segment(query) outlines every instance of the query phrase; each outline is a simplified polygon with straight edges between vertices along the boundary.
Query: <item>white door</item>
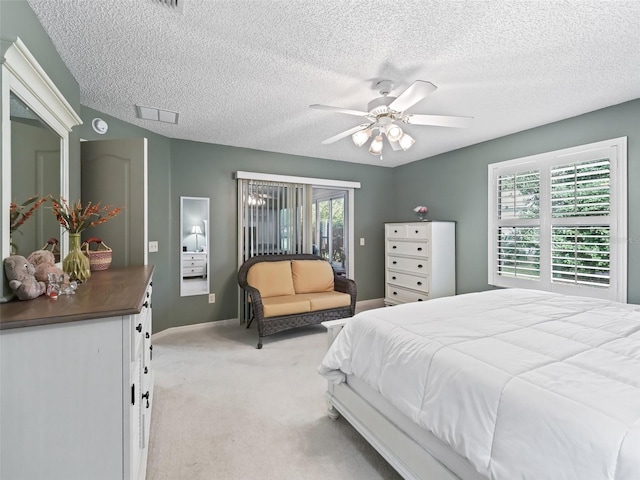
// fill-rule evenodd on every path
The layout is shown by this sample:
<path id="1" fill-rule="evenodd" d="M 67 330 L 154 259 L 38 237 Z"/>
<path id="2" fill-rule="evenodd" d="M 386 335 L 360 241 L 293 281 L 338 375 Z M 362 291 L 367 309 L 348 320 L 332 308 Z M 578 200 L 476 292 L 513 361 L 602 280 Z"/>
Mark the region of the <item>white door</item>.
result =
<path id="1" fill-rule="evenodd" d="M 147 138 L 132 138 L 128 139 L 107 140 L 83 142 L 81 146 L 81 196 L 83 205 L 90 201 L 94 204 L 100 202 L 102 206 L 111 205 L 122 208 L 120 214 L 111 220 L 83 232 L 83 240 L 89 237 L 98 237 L 113 249 L 112 266 L 146 265 L 148 261 L 147 178 Z"/>

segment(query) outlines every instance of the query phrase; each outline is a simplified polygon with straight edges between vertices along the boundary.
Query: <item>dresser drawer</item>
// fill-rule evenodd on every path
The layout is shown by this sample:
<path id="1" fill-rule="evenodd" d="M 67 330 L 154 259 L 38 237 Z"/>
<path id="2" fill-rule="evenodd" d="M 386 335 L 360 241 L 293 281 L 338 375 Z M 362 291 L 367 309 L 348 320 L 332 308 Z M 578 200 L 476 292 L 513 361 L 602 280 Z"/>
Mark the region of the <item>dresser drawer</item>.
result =
<path id="1" fill-rule="evenodd" d="M 203 267 L 206 265 L 206 261 L 203 259 L 197 259 L 195 260 L 183 260 L 182 265 L 184 270 L 185 269 L 193 267 Z"/>
<path id="2" fill-rule="evenodd" d="M 389 301 L 401 303 L 412 302 L 425 301 L 429 299 L 429 295 L 426 293 L 420 293 L 401 288 L 391 284 L 387 284 L 386 289 L 386 297 Z"/>
<path id="3" fill-rule="evenodd" d="M 407 238 L 407 225 L 386 225 L 386 239 L 403 239 Z"/>
<path id="4" fill-rule="evenodd" d="M 429 259 L 419 259 L 400 257 L 389 255 L 387 258 L 387 268 L 395 270 L 400 270 L 413 273 L 426 274 L 429 272 Z"/>
<path id="5" fill-rule="evenodd" d="M 192 260 L 206 261 L 206 253 L 202 252 L 203 253 L 196 253 L 198 252 L 192 253 L 187 252 L 182 254 L 182 257 L 183 261 Z"/>
<path id="6" fill-rule="evenodd" d="M 388 271 L 387 274 L 387 282 L 396 286 L 405 287 L 427 293 L 429 292 L 429 276 L 423 276 L 411 275 L 403 273 Z"/>
<path id="7" fill-rule="evenodd" d="M 132 349 L 131 354 L 131 358 L 133 359 L 137 358 L 139 352 L 142 347 L 145 331 L 150 330 L 151 318 L 151 287 L 149 286 L 145 294 L 145 298 L 141 312 L 139 314 L 131 316 L 130 324 L 131 328 L 131 345 Z"/>
<path id="8" fill-rule="evenodd" d="M 428 241 L 418 242 L 412 242 L 388 240 L 387 245 L 387 252 L 391 255 L 407 255 L 423 257 L 428 257 Z"/>
<path id="9" fill-rule="evenodd" d="M 203 266 L 199 266 L 195 267 L 183 267 L 183 276 L 204 276 L 206 272 L 205 271 L 205 267 Z"/>
<path id="10" fill-rule="evenodd" d="M 407 225 L 407 231 L 406 238 L 411 239 L 429 239 L 429 228 L 428 224 L 422 224 L 420 225 Z"/>

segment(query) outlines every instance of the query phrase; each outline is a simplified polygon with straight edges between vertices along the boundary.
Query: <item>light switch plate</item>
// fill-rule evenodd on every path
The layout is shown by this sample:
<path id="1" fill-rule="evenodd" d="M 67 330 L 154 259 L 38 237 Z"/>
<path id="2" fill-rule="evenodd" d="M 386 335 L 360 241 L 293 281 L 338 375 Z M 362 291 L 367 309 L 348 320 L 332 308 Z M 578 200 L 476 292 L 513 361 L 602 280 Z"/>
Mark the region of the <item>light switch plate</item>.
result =
<path id="1" fill-rule="evenodd" d="M 215 303 L 215 293 L 210 293 L 209 296 L 209 303 Z"/>
<path id="2" fill-rule="evenodd" d="M 360 246 L 364 246 L 365 244 L 365 239 L 366 238 L 362 237 L 360 239 Z"/>
<path id="3" fill-rule="evenodd" d="M 154 252 L 158 252 L 158 241 L 149 241 L 148 244 L 148 250 L 150 253 Z"/>

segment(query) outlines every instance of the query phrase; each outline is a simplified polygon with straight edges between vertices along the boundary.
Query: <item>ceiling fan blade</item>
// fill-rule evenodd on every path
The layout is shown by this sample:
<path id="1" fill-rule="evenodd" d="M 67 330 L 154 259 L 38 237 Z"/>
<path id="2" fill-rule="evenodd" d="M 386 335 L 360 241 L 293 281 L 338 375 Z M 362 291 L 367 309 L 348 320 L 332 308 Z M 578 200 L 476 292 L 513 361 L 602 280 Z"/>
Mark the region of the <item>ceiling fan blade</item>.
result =
<path id="1" fill-rule="evenodd" d="M 416 125 L 423 125 L 436 126 L 449 127 L 464 128 L 470 126 L 474 117 L 454 116 L 428 115 L 424 114 L 418 114 L 410 115 L 412 114 L 403 116 L 403 121 L 406 123 Z"/>
<path id="2" fill-rule="evenodd" d="M 435 85 L 426 81 L 417 80 L 395 99 L 389 106 L 389 108 L 398 112 L 403 112 L 411 107 L 437 89 Z"/>
<path id="3" fill-rule="evenodd" d="M 365 117 L 369 115 L 369 112 L 358 111 L 354 110 L 337 107 L 330 106 L 317 104 L 309 105 L 310 108 L 315 109 L 332 111 L 338 113 L 342 113 L 352 115 Z"/>
<path id="4" fill-rule="evenodd" d="M 321 142 L 323 144 L 330 144 L 335 142 L 341 139 L 351 135 L 357 132 L 365 129 L 371 126 L 374 122 L 372 123 L 368 123 L 362 124 L 350 129 L 340 133 Z"/>

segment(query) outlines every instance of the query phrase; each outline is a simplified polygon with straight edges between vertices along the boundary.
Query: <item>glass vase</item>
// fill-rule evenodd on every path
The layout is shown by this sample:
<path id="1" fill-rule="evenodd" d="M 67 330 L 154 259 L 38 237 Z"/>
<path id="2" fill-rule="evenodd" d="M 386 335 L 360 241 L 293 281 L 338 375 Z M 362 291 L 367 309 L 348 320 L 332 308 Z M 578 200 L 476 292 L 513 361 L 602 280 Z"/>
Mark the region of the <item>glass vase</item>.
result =
<path id="1" fill-rule="evenodd" d="M 91 277 L 89 258 L 81 251 L 80 233 L 69 233 L 69 254 L 63 259 L 63 271 L 68 274 L 71 280 L 75 280 L 78 282 L 84 282 Z"/>

